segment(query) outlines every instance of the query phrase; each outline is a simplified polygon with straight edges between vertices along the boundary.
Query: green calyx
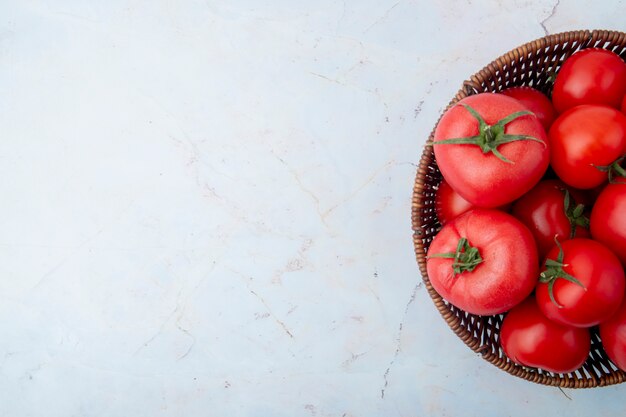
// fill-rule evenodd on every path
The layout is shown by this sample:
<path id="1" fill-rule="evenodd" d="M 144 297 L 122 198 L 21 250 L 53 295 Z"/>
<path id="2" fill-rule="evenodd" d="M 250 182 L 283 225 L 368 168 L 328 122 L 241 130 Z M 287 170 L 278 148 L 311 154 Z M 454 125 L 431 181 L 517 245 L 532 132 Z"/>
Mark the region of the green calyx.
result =
<path id="1" fill-rule="evenodd" d="M 570 232 L 569 239 L 574 238 L 576 234 L 576 228 L 579 226 L 584 228 L 589 229 L 589 219 L 584 213 L 585 206 L 582 204 L 577 204 L 571 196 L 568 190 L 566 189 L 562 191 L 564 191 L 564 208 L 566 216 L 570 224 Z"/>
<path id="2" fill-rule="evenodd" d="M 478 121 L 479 127 L 479 134 L 471 137 L 453 138 L 432 142 L 433 145 L 469 144 L 479 146 L 483 153 L 492 153 L 497 157 L 504 162 L 513 164 L 514 162 L 508 159 L 499 152 L 498 147 L 503 144 L 523 140 L 529 140 L 541 143 L 545 147 L 547 146 L 544 141 L 528 135 L 514 135 L 505 133 L 505 129 L 506 125 L 520 117 L 533 114 L 532 112 L 526 111 L 515 112 L 492 125 L 487 124 L 481 115 L 471 107 L 465 104 L 460 104 L 469 111 L 472 116 Z"/>
<path id="3" fill-rule="evenodd" d="M 466 238 L 462 237 L 459 241 L 456 250 L 456 252 L 428 255 L 429 258 L 447 258 L 455 260 L 452 262 L 453 276 L 468 271 L 473 271 L 483 260 L 477 248 L 471 246 Z"/>
<path id="4" fill-rule="evenodd" d="M 557 279 L 562 278 L 582 287 L 586 291 L 586 287 L 576 278 L 563 270 L 563 267 L 568 265 L 563 263 L 564 253 L 562 247 L 558 241 L 557 237 L 555 235 L 555 240 L 556 244 L 559 249 L 559 253 L 556 260 L 552 259 L 546 259 L 545 265 L 546 269 L 542 272 L 540 274 L 539 282 L 548 284 L 548 291 L 551 301 L 559 308 L 564 307 L 555 300 L 553 288 Z"/>
<path id="5" fill-rule="evenodd" d="M 612 163 L 608 165 L 604 166 L 600 166 L 594 165 L 594 167 L 603 172 L 607 172 L 608 174 L 609 183 L 617 183 L 616 177 L 626 178 L 626 170 L 621 166 L 623 161 L 626 157 L 626 154 L 616 160 Z"/>

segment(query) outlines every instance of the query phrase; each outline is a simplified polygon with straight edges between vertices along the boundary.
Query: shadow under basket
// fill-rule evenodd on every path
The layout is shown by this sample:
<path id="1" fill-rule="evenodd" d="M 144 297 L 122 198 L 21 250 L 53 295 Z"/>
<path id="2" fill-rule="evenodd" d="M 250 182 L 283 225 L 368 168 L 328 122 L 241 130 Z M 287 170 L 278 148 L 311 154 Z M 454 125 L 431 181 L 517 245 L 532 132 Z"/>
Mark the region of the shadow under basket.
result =
<path id="1" fill-rule="evenodd" d="M 435 193 L 441 177 L 431 146 L 425 145 L 414 183 L 411 212 L 414 247 L 417 261 L 426 288 L 436 307 L 449 326 L 464 343 L 492 364 L 513 375 L 540 384 L 572 388 L 588 388 L 623 383 L 626 379 L 626 373 L 616 368 L 604 351 L 597 330 L 591 329 L 592 337 L 591 352 L 584 365 L 573 373 L 557 374 L 538 369 L 530 369 L 514 363 L 504 353 L 499 340 L 499 333 L 503 315 L 491 316 L 479 316 L 468 313 L 444 301 L 431 285 L 426 268 L 426 252 L 433 238 L 441 228 L 435 212 Z M 552 83 L 551 79 L 566 59 L 578 50 L 595 47 L 613 51 L 624 59 L 626 55 L 626 33 L 616 31 L 596 30 L 592 31 L 584 30 L 550 35 L 525 44 L 499 57 L 467 80 L 449 104 L 448 108 L 467 96 L 483 92 L 497 92 L 512 86 L 531 86 L 549 95 Z M 432 130 L 429 141 L 434 139 Z"/>

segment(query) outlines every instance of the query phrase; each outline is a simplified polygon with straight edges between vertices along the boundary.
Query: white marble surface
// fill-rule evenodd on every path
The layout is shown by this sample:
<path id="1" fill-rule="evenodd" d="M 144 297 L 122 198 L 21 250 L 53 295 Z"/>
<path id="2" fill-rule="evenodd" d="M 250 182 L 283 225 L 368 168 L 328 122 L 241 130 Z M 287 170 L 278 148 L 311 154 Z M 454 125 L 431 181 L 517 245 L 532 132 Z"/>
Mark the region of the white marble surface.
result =
<path id="1" fill-rule="evenodd" d="M 548 33 L 584 28 L 624 29 L 624 0 L 584 3 L 580 1 L 275 1 L 5 0 L 0 6 L 0 416 L 340 416 L 525 416 L 543 409 L 542 415 L 601 416 L 624 414 L 626 386 L 580 391 L 544 387 L 525 382 L 496 369 L 465 347 L 448 329 L 422 288 L 411 244 L 410 199 L 416 164 L 427 134 L 463 79 L 503 52 Z"/>

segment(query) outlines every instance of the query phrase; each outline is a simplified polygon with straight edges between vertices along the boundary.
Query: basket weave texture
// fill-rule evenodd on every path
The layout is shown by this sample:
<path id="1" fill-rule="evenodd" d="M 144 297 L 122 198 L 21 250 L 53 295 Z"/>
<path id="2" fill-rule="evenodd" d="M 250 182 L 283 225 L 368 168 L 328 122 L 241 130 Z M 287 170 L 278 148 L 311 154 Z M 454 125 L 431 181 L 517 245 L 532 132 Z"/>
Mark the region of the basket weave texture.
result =
<path id="1" fill-rule="evenodd" d="M 604 352 L 596 329 L 592 328 L 591 354 L 581 368 L 574 372 L 566 374 L 557 374 L 538 369 L 531 369 L 515 364 L 504 354 L 499 341 L 499 331 L 503 316 L 477 316 L 459 309 L 442 299 L 429 282 L 426 266 L 426 252 L 433 238 L 441 227 L 436 215 L 434 201 L 436 188 L 442 179 L 431 146 L 426 144 L 419 164 L 414 185 L 411 212 L 414 247 L 417 261 L 425 286 L 437 309 L 454 333 L 469 347 L 495 366 L 515 376 L 540 384 L 572 388 L 587 388 L 617 384 L 626 381 L 626 373 L 617 369 Z M 462 87 L 450 102 L 448 108 L 467 96 L 483 92 L 497 92 L 509 87 L 526 85 L 531 86 L 547 94 L 551 93 L 551 76 L 556 73 L 565 59 L 579 50 L 593 47 L 611 50 L 626 59 L 626 33 L 616 31 L 598 30 L 591 31 L 583 30 L 550 35 L 525 44 L 499 57 L 464 82 Z M 429 141 L 434 139 L 432 130 Z"/>

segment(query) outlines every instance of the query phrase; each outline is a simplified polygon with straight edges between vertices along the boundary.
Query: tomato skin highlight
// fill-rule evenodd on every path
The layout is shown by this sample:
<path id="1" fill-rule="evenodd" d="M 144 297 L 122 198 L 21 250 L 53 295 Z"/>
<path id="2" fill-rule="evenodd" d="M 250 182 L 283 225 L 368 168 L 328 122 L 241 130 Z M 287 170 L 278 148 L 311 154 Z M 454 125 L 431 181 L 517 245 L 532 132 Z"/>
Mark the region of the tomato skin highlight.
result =
<path id="1" fill-rule="evenodd" d="M 617 312 L 607 320 L 599 324 L 599 331 L 603 347 L 609 357 L 619 369 L 626 371 L 626 300 L 622 304 Z"/>
<path id="2" fill-rule="evenodd" d="M 589 104 L 606 105 L 618 109 L 626 92 L 626 65 L 619 55 L 607 50 L 596 48 L 590 48 L 575 53 L 565 61 L 556 76 L 552 96 L 552 101 L 557 111 L 561 113 L 569 109 L 582 104 Z"/>
<path id="3" fill-rule="evenodd" d="M 505 312 L 520 302 L 531 293 L 537 281 L 538 271 L 537 250 L 531 233 L 522 223 L 511 215 L 498 210 L 477 208 L 467 212 L 447 223 L 434 238 L 428 251 L 427 262 L 428 277 L 435 290 L 445 299 L 454 305 L 470 313 L 480 315 L 492 315 Z M 455 275 L 452 268 L 453 259 L 434 257 L 434 255 L 455 252 L 460 238 L 467 238 L 471 246 L 477 248 L 484 261 L 472 271 L 467 271 Z"/>
<path id="4" fill-rule="evenodd" d="M 569 239 L 572 227 L 565 210 L 565 189 L 570 193 L 570 199 L 572 203 L 588 205 L 589 199 L 584 192 L 568 186 L 558 179 L 542 180 L 532 189 L 513 204 L 512 214 L 528 227 L 536 241 L 539 255 L 539 259 L 543 259 L 549 251 L 555 244 L 555 236 L 559 236 L 561 240 Z M 575 226 L 575 237 L 590 237 L 589 229 L 581 226 Z"/>
<path id="5" fill-rule="evenodd" d="M 581 189 L 588 189 L 596 187 L 607 181 L 608 173 L 598 168 L 610 165 L 626 153 L 626 116 L 611 107 L 592 105 L 582 105 L 571 109 L 560 115 L 555 121 L 549 131 L 549 140 L 551 152 L 550 157 L 551 166 L 559 178 L 568 185 Z"/>
<path id="6" fill-rule="evenodd" d="M 617 311 L 623 299 L 626 282 L 622 266 L 616 255 L 607 247 L 593 240 L 585 238 L 577 238 L 561 242 L 563 254 L 563 270 L 581 282 L 582 286 L 562 278 L 557 278 L 554 283 L 553 294 L 557 304 L 552 301 L 549 295 L 549 287 L 547 283 L 538 282 L 536 290 L 536 297 L 538 306 L 545 316 L 560 324 L 578 327 L 590 327 L 598 324 L 607 319 Z M 548 254 L 546 259 L 557 259 L 559 252 L 559 247 L 554 247 Z"/>
<path id="7" fill-rule="evenodd" d="M 587 329 L 564 326 L 554 322 L 543 315 L 536 304 L 534 297 L 530 297 L 522 303 L 515 307 L 504 317 L 500 332 L 501 345 L 506 355 L 513 361 L 521 365 L 535 368 L 539 368 L 556 373 L 570 373 L 581 367 L 589 355 L 591 343 L 590 333 Z"/>
<path id="8" fill-rule="evenodd" d="M 590 220 L 590 228 L 593 239 L 603 243 L 613 251 L 620 259 L 624 268 L 626 265 L 626 184 L 622 183 L 616 184 L 608 184 L 603 190 L 597 198 L 591 213 Z"/>
<path id="9" fill-rule="evenodd" d="M 484 154 L 479 146 L 466 144 L 436 144 L 440 140 L 476 136 L 479 132 L 479 123 L 463 105 L 469 105 L 480 114 L 490 126 L 514 113 L 527 110 L 520 102 L 510 97 L 494 93 L 483 93 L 467 97 L 445 112 L 435 130 L 433 147 L 438 166 L 443 176 L 453 189 L 465 199 L 477 207 L 494 208 L 510 203 L 532 188 L 542 177 L 549 165 L 549 149 L 547 145 L 547 135 L 537 117 L 531 114 L 520 117 L 505 126 L 505 134 L 526 135 L 538 139 L 541 143 L 531 140 L 521 140 L 503 144 L 497 150 L 513 163 L 504 162 L 491 152 Z"/>
<path id="10" fill-rule="evenodd" d="M 500 94 L 504 94 L 517 100 L 523 104 L 527 109 L 535 114 L 546 131 L 548 131 L 551 125 L 558 115 L 550 99 L 540 91 L 528 86 L 520 86 L 518 87 L 514 87 L 501 91 Z"/>

